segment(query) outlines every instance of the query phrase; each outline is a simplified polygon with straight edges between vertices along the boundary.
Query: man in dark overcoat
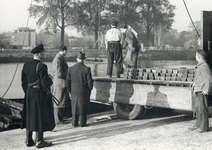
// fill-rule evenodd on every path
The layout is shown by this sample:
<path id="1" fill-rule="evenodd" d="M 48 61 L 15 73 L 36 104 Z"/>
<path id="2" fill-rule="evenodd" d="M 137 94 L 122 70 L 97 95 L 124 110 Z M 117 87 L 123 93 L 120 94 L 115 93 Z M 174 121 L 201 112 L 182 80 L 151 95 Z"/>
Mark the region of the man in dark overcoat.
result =
<path id="1" fill-rule="evenodd" d="M 24 105 L 22 113 L 22 125 L 21 129 L 26 128 L 26 146 L 32 146 L 36 143 L 36 147 L 39 148 L 47 147 L 52 145 L 52 143 L 50 142 L 44 141 L 43 137 L 43 133 L 46 131 L 50 131 L 54 129 L 55 125 L 53 113 L 52 100 L 51 95 L 47 93 L 49 93 L 50 86 L 53 84 L 52 80 L 50 77 L 49 78 L 47 65 L 41 62 L 41 58 L 43 57 L 44 50 L 43 45 L 42 43 L 30 51 L 33 53 L 33 60 L 30 61 L 25 63 L 23 67 L 21 80 L 22 82 L 22 87 L 25 94 L 25 98 Z M 34 142 L 32 136 L 33 131 L 36 132 L 36 142 Z"/>
<path id="2" fill-rule="evenodd" d="M 75 127 L 79 125 L 81 126 L 82 127 L 86 126 L 87 117 L 87 113 L 88 105 L 90 101 L 90 97 L 91 91 L 93 88 L 93 81 L 90 67 L 87 67 L 84 63 L 85 58 L 85 53 L 81 52 L 78 53 L 77 59 L 78 63 L 68 69 L 66 80 L 66 84 L 68 91 L 71 95 L 72 102 L 71 100 L 72 106 L 72 125 Z M 78 123 L 79 120 L 79 124 Z"/>
<path id="3" fill-rule="evenodd" d="M 126 68 L 137 68 L 137 64 L 138 54 L 140 50 L 141 47 L 139 42 L 138 41 L 137 37 L 135 35 L 132 31 L 128 29 L 128 25 L 125 24 L 124 26 L 123 33 L 123 49 L 127 48 L 127 53 L 124 59 L 124 61 L 126 64 Z"/>

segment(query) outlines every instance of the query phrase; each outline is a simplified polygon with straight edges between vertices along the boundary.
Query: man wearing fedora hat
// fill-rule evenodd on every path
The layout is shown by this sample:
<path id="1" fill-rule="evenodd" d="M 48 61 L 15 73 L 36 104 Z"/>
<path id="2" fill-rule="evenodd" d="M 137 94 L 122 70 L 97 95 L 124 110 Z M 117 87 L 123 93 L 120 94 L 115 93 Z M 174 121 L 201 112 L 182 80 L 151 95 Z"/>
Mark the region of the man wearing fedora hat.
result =
<path id="1" fill-rule="evenodd" d="M 26 128 L 26 146 L 32 146 L 36 143 L 36 147 L 39 148 L 47 147 L 52 145 L 52 143 L 50 142 L 44 141 L 43 137 L 43 133 L 46 131 L 50 131 L 54 129 L 55 125 L 53 111 L 51 94 L 50 96 L 49 91 L 50 87 L 53 83 L 50 77 L 49 78 L 47 65 L 41 62 L 42 57 L 43 59 L 44 47 L 42 43 L 30 51 L 33 55 L 33 60 L 30 61 L 25 63 L 23 67 L 21 79 L 22 83 L 22 87 L 25 94 L 23 111 L 22 112 L 22 124 L 21 129 Z M 34 142 L 33 138 L 32 140 L 32 135 L 33 131 L 36 132 L 36 142 Z"/>
<path id="2" fill-rule="evenodd" d="M 81 52 L 79 52 L 77 57 L 77 61 L 78 63 L 73 66 L 68 68 L 68 70 L 66 80 L 66 84 L 68 91 L 71 95 L 72 113 L 72 126 L 76 127 L 76 126 L 80 125 L 82 127 L 86 126 L 87 117 L 87 113 L 88 105 L 90 101 L 90 95 L 91 91 L 93 88 L 93 81 L 90 67 L 87 67 L 84 63 L 85 58 L 86 60 L 85 53 Z M 78 122 L 79 120 L 79 124 Z"/>
<path id="3" fill-rule="evenodd" d="M 120 78 L 120 74 L 123 73 L 123 64 L 122 51 L 121 42 L 122 38 L 122 34 L 121 30 L 117 28 L 117 21 L 115 20 L 114 19 L 111 23 L 111 29 L 109 29 L 106 33 L 105 37 L 105 41 L 107 52 L 108 62 L 107 71 L 107 75 L 109 75 L 109 77 L 112 77 L 113 65 L 114 60 L 115 62 L 115 67 L 116 65 L 117 72 L 116 76 L 119 78 Z"/>

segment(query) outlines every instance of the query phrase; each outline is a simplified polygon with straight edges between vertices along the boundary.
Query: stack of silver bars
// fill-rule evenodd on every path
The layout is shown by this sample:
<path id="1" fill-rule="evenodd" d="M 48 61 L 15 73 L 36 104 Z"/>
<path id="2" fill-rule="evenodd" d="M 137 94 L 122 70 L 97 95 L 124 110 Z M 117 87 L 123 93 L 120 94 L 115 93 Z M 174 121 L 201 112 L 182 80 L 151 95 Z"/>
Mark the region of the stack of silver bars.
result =
<path id="1" fill-rule="evenodd" d="M 195 73 L 195 69 L 179 68 L 169 68 L 171 69 L 158 68 L 152 69 L 154 68 L 144 68 L 134 69 L 129 68 L 125 69 L 123 77 L 125 78 L 123 79 L 130 79 L 147 80 L 153 80 L 170 81 L 177 81 L 192 82 L 194 81 Z"/>

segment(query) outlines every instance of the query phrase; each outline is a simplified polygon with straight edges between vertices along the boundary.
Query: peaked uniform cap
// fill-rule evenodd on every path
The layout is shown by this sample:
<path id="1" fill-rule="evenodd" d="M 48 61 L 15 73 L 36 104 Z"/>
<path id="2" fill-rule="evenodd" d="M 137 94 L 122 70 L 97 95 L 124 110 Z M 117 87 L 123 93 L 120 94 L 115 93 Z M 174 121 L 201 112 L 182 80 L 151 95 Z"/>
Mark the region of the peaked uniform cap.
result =
<path id="1" fill-rule="evenodd" d="M 44 51 L 44 46 L 45 45 L 41 44 L 37 46 L 33 49 L 32 49 L 31 53 L 35 54 L 36 53 L 40 53 L 38 52 Z"/>

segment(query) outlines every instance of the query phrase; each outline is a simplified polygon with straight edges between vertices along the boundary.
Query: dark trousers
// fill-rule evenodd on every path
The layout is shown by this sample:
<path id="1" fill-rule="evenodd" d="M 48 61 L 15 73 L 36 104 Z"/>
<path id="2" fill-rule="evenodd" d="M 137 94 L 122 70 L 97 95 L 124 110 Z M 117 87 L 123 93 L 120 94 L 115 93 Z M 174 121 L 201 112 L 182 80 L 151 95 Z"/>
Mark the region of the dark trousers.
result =
<path id="1" fill-rule="evenodd" d="M 207 101 L 208 96 L 202 95 L 201 92 L 197 92 L 195 93 L 196 95 L 195 107 L 196 119 L 196 126 L 201 129 L 204 130 L 208 130 L 209 128 L 208 110 L 208 101 L 207 103 L 208 99 Z"/>
<path id="2" fill-rule="evenodd" d="M 120 42 L 108 42 L 108 46 L 107 53 L 108 59 L 107 74 L 108 75 L 112 76 L 113 67 L 113 63 L 115 59 L 115 64 L 117 71 L 117 75 L 122 74 L 123 72 L 123 65 L 122 50 Z"/>
<path id="3" fill-rule="evenodd" d="M 33 131 L 30 131 L 26 129 L 26 142 L 30 142 L 28 141 L 33 140 L 32 137 Z M 43 132 L 36 132 L 36 140 L 34 141 L 38 142 L 41 142 L 43 139 Z"/>
<path id="4" fill-rule="evenodd" d="M 73 115 L 72 118 L 72 124 L 73 126 L 77 126 L 78 124 L 78 120 L 80 125 L 81 126 L 85 126 L 87 121 L 87 114 L 83 114 L 85 115 Z"/>

